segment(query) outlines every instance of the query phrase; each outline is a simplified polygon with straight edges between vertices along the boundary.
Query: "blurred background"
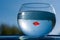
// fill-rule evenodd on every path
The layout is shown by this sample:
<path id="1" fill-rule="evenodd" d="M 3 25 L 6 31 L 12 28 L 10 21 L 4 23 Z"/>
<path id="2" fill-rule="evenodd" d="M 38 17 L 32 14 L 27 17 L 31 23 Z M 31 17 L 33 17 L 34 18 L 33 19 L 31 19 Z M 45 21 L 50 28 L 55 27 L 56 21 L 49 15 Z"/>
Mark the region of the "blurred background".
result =
<path id="1" fill-rule="evenodd" d="M 56 11 L 56 23 L 55 27 L 49 35 L 60 35 L 60 17 L 59 19 L 60 15 L 60 7 L 59 9 L 60 5 L 60 0 L 0 0 L 0 35 L 23 35 L 23 33 L 21 32 L 17 23 L 17 15 L 22 4 L 25 3 L 48 3 L 53 5 Z"/>

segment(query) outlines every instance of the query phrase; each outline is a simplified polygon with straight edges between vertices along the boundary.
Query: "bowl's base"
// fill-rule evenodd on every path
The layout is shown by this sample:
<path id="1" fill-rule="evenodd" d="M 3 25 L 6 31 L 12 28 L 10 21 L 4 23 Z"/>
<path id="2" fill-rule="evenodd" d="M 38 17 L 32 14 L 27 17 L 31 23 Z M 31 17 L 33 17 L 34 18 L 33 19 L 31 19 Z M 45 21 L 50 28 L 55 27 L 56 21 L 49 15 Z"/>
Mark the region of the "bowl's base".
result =
<path id="1" fill-rule="evenodd" d="M 49 36 L 45 36 L 44 38 L 30 38 L 26 36 L 20 36 L 19 39 L 22 40 L 60 40 L 60 36 L 58 35 L 47 35 Z"/>

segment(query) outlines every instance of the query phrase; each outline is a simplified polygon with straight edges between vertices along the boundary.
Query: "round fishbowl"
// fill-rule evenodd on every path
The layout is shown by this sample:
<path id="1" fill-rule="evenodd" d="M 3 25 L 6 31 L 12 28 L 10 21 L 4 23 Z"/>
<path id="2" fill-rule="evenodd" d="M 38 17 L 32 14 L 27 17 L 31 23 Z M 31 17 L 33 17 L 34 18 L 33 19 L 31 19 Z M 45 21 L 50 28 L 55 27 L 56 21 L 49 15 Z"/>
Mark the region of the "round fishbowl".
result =
<path id="1" fill-rule="evenodd" d="M 18 23 L 19 26 L 21 30 L 25 35 L 26 36 L 32 38 L 44 37 L 45 36 L 49 34 L 47 33 L 50 33 L 54 27 L 56 23 L 56 19 L 55 14 L 56 14 L 53 6 L 47 3 L 26 3 L 22 4 L 22 5 L 18 13 L 17 19 Z"/>

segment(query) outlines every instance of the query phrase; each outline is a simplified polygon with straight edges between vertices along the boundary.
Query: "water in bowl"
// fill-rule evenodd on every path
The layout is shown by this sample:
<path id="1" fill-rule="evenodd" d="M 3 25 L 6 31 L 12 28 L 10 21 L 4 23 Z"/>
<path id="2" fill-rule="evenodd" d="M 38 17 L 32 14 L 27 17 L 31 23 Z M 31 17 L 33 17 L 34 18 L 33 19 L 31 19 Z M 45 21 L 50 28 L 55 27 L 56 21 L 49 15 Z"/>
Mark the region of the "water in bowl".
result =
<path id="1" fill-rule="evenodd" d="M 56 21 L 55 14 L 50 12 L 44 11 L 25 11 L 18 13 L 18 23 L 22 31 L 26 36 L 32 37 L 36 38 L 34 37 L 41 37 L 46 35 L 50 32 L 51 32 L 53 28 L 55 25 Z M 37 26 L 36 27 L 36 25 L 37 25 Z"/>

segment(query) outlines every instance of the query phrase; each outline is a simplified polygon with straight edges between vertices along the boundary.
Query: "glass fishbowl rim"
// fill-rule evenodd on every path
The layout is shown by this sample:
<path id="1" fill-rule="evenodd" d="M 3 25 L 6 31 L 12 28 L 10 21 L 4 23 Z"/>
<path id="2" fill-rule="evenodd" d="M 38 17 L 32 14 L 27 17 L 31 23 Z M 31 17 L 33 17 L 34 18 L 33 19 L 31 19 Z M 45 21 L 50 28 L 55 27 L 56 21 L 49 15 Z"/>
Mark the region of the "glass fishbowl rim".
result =
<path id="1" fill-rule="evenodd" d="M 24 7 L 29 8 L 44 8 L 51 7 L 51 4 L 47 3 L 26 3 L 22 4 L 22 8 L 24 5 Z M 40 6 L 35 6 L 37 7 L 33 6 L 28 6 L 31 5 L 42 5 Z"/>

